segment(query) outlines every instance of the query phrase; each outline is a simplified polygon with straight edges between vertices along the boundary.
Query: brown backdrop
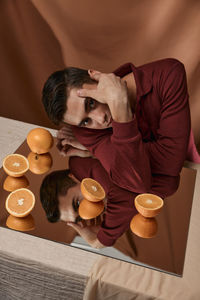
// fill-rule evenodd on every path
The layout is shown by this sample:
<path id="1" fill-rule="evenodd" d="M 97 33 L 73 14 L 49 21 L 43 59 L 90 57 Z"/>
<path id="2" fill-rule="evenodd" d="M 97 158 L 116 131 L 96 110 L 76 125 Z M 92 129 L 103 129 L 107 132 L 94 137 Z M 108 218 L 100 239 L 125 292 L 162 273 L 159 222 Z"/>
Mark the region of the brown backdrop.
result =
<path id="1" fill-rule="evenodd" d="M 0 112 L 1 116 L 7 117 L 54 128 L 47 118 L 41 103 L 41 90 L 44 82 L 51 72 L 70 65 L 85 68 L 95 68 L 105 72 L 111 71 L 121 64 L 131 61 L 136 65 L 167 57 L 174 57 L 182 61 L 185 65 L 188 78 L 192 120 L 192 125 L 196 142 L 200 143 L 200 124 L 199 120 L 200 112 L 200 65 L 199 61 L 200 51 L 200 0 L 154 0 L 150 1 L 124 0 L 97 1 L 89 0 L 80 1 L 68 0 L 1 0 L 0 5 L 0 54 L 1 62 L 0 75 L 1 105 Z"/>

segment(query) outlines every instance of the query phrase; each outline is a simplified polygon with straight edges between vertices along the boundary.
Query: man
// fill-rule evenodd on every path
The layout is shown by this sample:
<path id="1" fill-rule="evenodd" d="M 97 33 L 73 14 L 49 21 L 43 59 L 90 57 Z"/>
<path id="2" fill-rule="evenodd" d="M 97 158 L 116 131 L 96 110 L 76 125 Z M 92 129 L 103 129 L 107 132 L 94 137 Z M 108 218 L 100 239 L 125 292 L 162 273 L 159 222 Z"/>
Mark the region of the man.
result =
<path id="1" fill-rule="evenodd" d="M 181 170 L 185 159 L 194 161 L 195 153 L 198 161 L 199 157 L 195 147 L 191 128 L 186 76 L 183 64 L 175 59 L 165 59 L 137 67 L 129 63 L 122 66 L 112 74 L 105 74 L 91 70 L 87 71 L 74 68 L 69 68 L 52 74 L 47 81 L 43 90 L 43 103 L 50 119 L 55 123 L 65 123 L 73 126 L 66 125 L 58 134 L 59 148 L 70 156 L 77 155 L 84 157 L 92 155 L 99 160 L 108 173 L 114 184 L 127 190 L 137 193 L 150 192 L 153 183 L 157 182 L 157 187 L 164 191 L 167 186 L 167 195 L 173 194 L 178 188 Z"/>
<path id="2" fill-rule="evenodd" d="M 121 235 L 129 229 L 131 220 L 137 212 L 134 204 L 134 200 L 138 193 L 131 192 L 123 189 L 112 183 L 107 173 L 98 160 L 90 158 L 81 158 L 77 156 L 75 157 L 71 157 L 69 161 L 70 173 L 74 176 L 70 178 L 69 170 L 61 170 L 52 172 L 45 177 L 40 188 L 40 199 L 43 207 L 46 213 L 47 218 L 49 222 L 55 222 L 62 221 L 67 222 L 67 225 L 72 226 L 93 248 L 101 248 L 107 246 L 112 246 Z M 80 188 L 80 181 L 87 177 L 92 178 L 98 181 L 103 187 L 106 193 L 106 202 L 103 222 L 102 222 L 101 226 L 89 226 L 81 227 L 80 218 L 78 212 L 78 208 L 83 198 Z M 156 182 L 152 184 L 150 192 L 164 198 L 167 193 L 167 188 L 160 190 Z M 79 169 L 77 169 L 77 165 L 80 165 Z"/>
<path id="3" fill-rule="evenodd" d="M 93 248 L 101 248 L 107 246 L 112 246 L 121 235 L 128 230 L 131 219 L 137 213 L 134 204 L 134 198 L 137 194 L 124 190 L 116 186 L 110 181 L 106 172 L 98 161 L 90 158 L 84 159 L 77 157 L 75 157 L 70 160 L 70 169 L 79 181 L 86 177 L 90 177 L 101 183 L 106 193 L 106 208 L 103 222 L 102 222 L 101 226 L 81 226 L 80 219 L 78 212 L 78 208 L 83 198 L 80 187 L 80 183 L 75 182 L 69 175 L 69 170 L 61 170 L 52 172 L 45 177 L 40 188 L 40 199 L 43 207 L 46 213 L 47 218 L 49 222 L 55 222 L 62 221 L 67 222 L 67 225 L 72 226 Z M 73 165 L 78 163 L 82 166 L 81 170 L 77 173 L 74 169 Z"/>

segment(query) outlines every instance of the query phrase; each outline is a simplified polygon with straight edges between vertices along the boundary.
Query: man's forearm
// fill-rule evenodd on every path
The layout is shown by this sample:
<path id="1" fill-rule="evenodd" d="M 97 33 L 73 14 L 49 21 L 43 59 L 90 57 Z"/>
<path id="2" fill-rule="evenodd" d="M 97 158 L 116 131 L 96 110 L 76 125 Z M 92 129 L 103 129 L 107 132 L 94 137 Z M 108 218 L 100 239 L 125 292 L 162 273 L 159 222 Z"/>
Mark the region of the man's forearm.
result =
<path id="1" fill-rule="evenodd" d="M 119 102 L 113 103 L 109 105 L 110 111 L 111 111 L 112 119 L 117 122 L 122 123 L 128 122 L 132 120 L 132 118 L 133 118 L 131 109 L 130 104 L 128 99 L 126 99 Z"/>
<path id="2" fill-rule="evenodd" d="M 76 224 L 72 222 L 67 222 L 67 225 L 73 227 L 77 232 L 91 247 L 96 248 L 101 248 L 106 247 L 102 244 L 101 244 L 97 237 L 97 233 L 100 226 L 90 226 L 82 227 L 78 224 Z"/>

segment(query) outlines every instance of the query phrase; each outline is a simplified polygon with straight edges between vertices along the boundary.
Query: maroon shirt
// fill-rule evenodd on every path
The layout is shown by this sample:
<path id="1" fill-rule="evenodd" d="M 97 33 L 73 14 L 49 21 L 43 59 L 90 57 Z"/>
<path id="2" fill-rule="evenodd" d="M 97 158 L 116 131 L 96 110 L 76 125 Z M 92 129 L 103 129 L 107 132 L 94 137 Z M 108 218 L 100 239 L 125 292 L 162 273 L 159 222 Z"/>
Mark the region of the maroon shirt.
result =
<path id="1" fill-rule="evenodd" d="M 178 187 L 180 174 L 184 161 L 187 157 L 189 140 L 191 136 L 191 125 L 187 86 L 186 76 L 184 65 L 176 59 L 164 59 L 137 67 L 130 63 L 125 64 L 114 72 L 118 76 L 122 77 L 132 72 L 135 78 L 136 84 L 136 99 L 137 103 L 136 110 L 133 114 L 133 120 L 129 122 L 125 123 L 112 122 L 112 128 L 100 130 L 81 128 L 73 126 L 73 131 L 76 137 L 101 163 L 109 175 L 113 183 L 124 189 L 137 193 L 141 193 L 150 192 L 153 187 L 165 197 L 173 194 Z"/>
<path id="2" fill-rule="evenodd" d="M 105 246 L 112 246 L 117 239 L 126 231 L 129 230 L 130 222 L 133 217 L 137 212 L 134 203 L 134 199 L 137 194 L 123 189 L 113 184 L 105 170 L 97 159 L 75 157 L 71 157 L 69 161 L 69 166 L 72 173 L 80 182 L 83 178 L 88 177 L 92 178 L 96 180 L 102 185 L 105 190 L 107 198 L 107 205 L 104 220 L 101 225 L 100 229 L 97 235 L 98 240 Z"/>

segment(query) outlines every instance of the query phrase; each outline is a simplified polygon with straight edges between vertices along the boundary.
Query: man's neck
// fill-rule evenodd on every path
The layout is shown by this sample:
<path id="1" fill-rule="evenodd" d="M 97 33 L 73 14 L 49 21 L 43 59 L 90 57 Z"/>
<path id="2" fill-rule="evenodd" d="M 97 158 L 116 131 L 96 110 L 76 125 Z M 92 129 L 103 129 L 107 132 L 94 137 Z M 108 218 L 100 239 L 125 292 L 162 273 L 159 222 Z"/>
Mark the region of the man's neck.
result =
<path id="1" fill-rule="evenodd" d="M 136 106 L 136 84 L 134 76 L 132 72 L 128 74 L 123 77 L 122 80 L 126 81 L 127 82 L 128 94 L 129 99 L 132 111 L 135 112 Z"/>

